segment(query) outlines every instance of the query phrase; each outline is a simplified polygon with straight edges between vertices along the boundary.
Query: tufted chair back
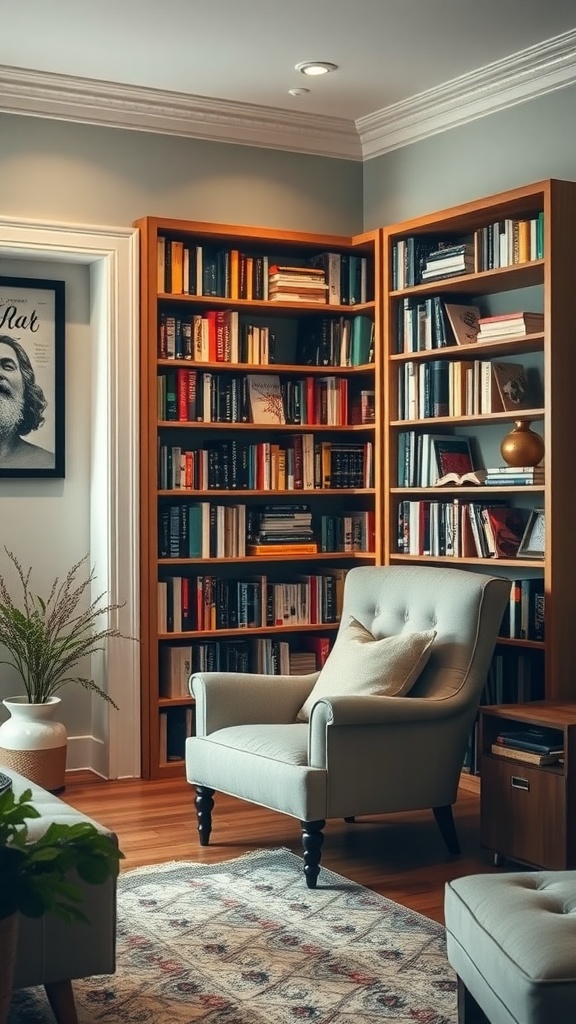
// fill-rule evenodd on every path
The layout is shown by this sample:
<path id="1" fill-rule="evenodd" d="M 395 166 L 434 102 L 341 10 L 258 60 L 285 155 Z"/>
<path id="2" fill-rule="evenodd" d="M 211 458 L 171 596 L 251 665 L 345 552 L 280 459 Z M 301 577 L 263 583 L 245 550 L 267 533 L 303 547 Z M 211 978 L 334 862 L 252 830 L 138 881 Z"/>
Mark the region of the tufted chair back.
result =
<path id="1" fill-rule="evenodd" d="M 347 574 L 344 593 L 342 622 L 346 623 L 352 614 L 378 639 L 391 635 L 435 629 L 437 634 L 429 662 L 410 693 L 410 697 L 424 697 L 436 700 L 455 695 L 466 683 L 467 699 L 478 702 L 485 680 L 504 606 L 510 590 L 509 581 L 461 570 L 441 567 L 404 566 L 356 567 Z M 493 600 L 499 592 L 501 600 Z"/>

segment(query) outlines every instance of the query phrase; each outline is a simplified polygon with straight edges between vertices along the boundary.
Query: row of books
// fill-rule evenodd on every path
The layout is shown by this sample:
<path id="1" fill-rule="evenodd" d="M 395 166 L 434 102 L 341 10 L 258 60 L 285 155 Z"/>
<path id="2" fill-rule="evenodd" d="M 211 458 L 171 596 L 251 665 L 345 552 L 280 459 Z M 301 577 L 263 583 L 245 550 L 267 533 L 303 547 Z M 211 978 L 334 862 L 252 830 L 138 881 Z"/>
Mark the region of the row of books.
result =
<path id="1" fill-rule="evenodd" d="M 374 486 L 374 467 L 373 442 L 352 442 L 320 441 L 311 433 L 296 433 L 272 442 L 249 443 L 234 439 L 206 442 L 201 449 L 187 450 L 179 446 L 160 443 L 158 449 L 158 485 L 161 490 L 259 490 L 270 491 L 283 490 L 366 489 Z"/>
<path id="2" fill-rule="evenodd" d="M 425 433 L 411 430 L 399 432 L 397 455 L 397 478 L 399 487 L 425 487 L 451 485 L 476 485 L 488 487 L 505 487 L 527 485 L 543 485 L 545 478 L 545 465 L 513 467 L 505 465 L 474 469 L 473 448 L 473 438 L 465 435 L 447 435 Z"/>
<path id="3" fill-rule="evenodd" d="M 233 299 L 267 299 L 269 259 L 268 255 L 241 252 L 237 249 L 223 248 L 159 236 L 157 244 L 157 289 L 160 294 L 168 294 L 227 297 Z"/>
<path id="4" fill-rule="evenodd" d="M 328 303 L 335 305 L 352 305 L 365 303 L 372 298 L 368 261 L 366 257 L 351 253 L 340 253 L 332 251 L 327 251 L 311 257 L 308 262 L 311 267 L 323 269 L 328 290 L 327 297 Z"/>
<path id="5" fill-rule="evenodd" d="M 309 376 L 305 378 L 281 378 L 277 375 L 259 374 L 235 375 L 181 368 L 157 374 L 157 406 L 158 418 L 161 422 L 252 423 L 275 426 L 288 424 L 341 426 L 356 422 L 373 422 L 369 417 L 369 398 L 372 397 L 372 417 L 374 406 L 373 391 L 357 391 L 353 399 L 349 399 L 349 381 L 345 376 Z"/>
<path id="6" fill-rule="evenodd" d="M 374 511 L 356 511 L 319 517 L 313 527 L 296 519 L 275 530 L 266 522 L 250 523 L 250 510 L 243 504 L 221 505 L 204 502 L 161 507 L 158 519 L 158 553 L 160 558 L 241 558 L 251 554 L 312 554 L 318 551 L 338 553 L 374 550 L 375 540 Z"/>
<path id="7" fill-rule="evenodd" d="M 401 554 L 493 559 L 512 559 L 517 556 L 529 514 L 527 510 L 509 506 L 502 502 L 474 502 L 455 499 L 449 501 L 405 500 L 398 503 L 397 551 Z"/>
<path id="8" fill-rule="evenodd" d="M 543 577 L 531 577 L 529 578 L 515 578 L 511 580 L 511 590 L 509 604 L 505 611 L 500 629 L 500 635 L 504 637 L 544 642 L 545 638 L 545 589 Z"/>
<path id="9" fill-rule="evenodd" d="M 336 623 L 340 617 L 343 587 L 346 569 L 327 569 L 318 574 L 295 575 L 289 581 L 276 582 L 263 575 L 232 579 L 212 575 L 172 576 L 158 580 L 158 634 L 206 631 Z"/>
<path id="10" fill-rule="evenodd" d="M 272 301 L 278 289 L 273 286 L 286 284 L 288 271 L 291 277 L 305 276 L 306 269 L 317 273 L 325 288 L 322 301 L 336 305 L 352 305 L 366 302 L 371 299 L 367 258 L 356 254 L 329 252 L 316 254 L 305 261 L 288 263 L 274 255 L 242 251 L 238 249 L 210 246 L 185 240 L 159 236 L 157 244 L 157 289 L 160 294 L 170 294 L 225 297 L 223 298 Z M 293 297 L 286 301 L 295 301 Z"/>
<path id="11" fill-rule="evenodd" d="M 268 325 L 255 324 L 241 319 L 237 310 L 221 309 L 186 315 L 161 312 L 159 317 L 157 351 L 158 358 L 190 360 L 194 362 L 209 363 L 223 362 L 228 363 L 265 364 L 274 363 L 276 354 L 276 334 Z"/>
<path id="12" fill-rule="evenodd" d="M 363 314 L 358 314 L 352 317 L 311 317 L 302 319 L 298 325 L 295 360 L 297 364 L 317 366 L 361 366 L 374 362 L 374 351 L 375 326 L 372 318 Z"/>
<path id="13" fill-rule="evenodd" d="M 157 353 L 159 359 L 180 359 L 203 363 L 222 363 L 261 365 L 294 361 L 281 358 L 274 329 L 268 325 L 251 322 L 234 309 L 217 309 L 186 315 L 179 312 L 160 311 L 158 328 Z M 374 321 L 363 313 L 354 316 L 324 317 L 313 316 L 299 318 L 293 349 L 296 353 L 295 365 L 336 366 L 358 366 L 373 362 Z"/>
<path id="14" fill-rule="evenodd" d="M 410 360 L 400 365 L 398 375 L 398 419 L 411 420 L 453 416 L 473 416 L 505 411 L 519 412 L 539 404 L 541 397 L 541 388 L 534 375 L 529 389 L 526 371 L 522 363 L 496 360 L 457 360 L 436 359 L 420 363 Z"/>
<path id="15" fill-rule="evenodd" d="M 394 348 L 395 353 L 407 353 L 437 349 L 449 346 L 471 344 L 475 343 L 479 329 L 478 320 L 480 313 L 476 305 L 448 302 L 438 295 L 422 298 L 408 296 L 396 304 L 396 328 Z"/>
<path id="16" fill-rule="evenodd" d="M 394 349 L 395 353 L 407 353 L 426 351 L 457 345 L 469 345 L 481 342 L 518 338 L 542 332 L 544 328 L 544 313 L 520 311 L 488 316 L 481 316 L 479 307 L 472 302 L 460 303 L 448 302 L 439 296 L 422 297 L 407 296 L 396 304 L 396 329 Z"/>
<path id="17" fill-rule="evenodd" d="M 528 652 L 514 647 L 498 646 L 491 660 L 486 681 L 481 698 L 481 704 L 489 705 L 493 704 L 524 703 L 544 698 L 544 658 L 541 652 Z"/>
<path id="18" fill-rule="evenodd" d="M 249 672 L 271 674 L 307 674 L 319 670 L 325 662 L 332 643 L 328 637 L 303 634 L 299 639 L 291 641 L 270 637 L 254 637 L 243 639 L 200 640 L 190 644 L 161 644 L 160 649 L 159 678 L 159 695 L 166 698 L 183 698 L 190 696 L 189 679 L 193 672 L 220 671 Z"/>
<path id="19" fill-rule="evenodd" d="M 465 274 L 476 273 L 542 258 L 543 254 L 543 213 L 531 219 L 507 218 L 475 230 L 472 234 L 462 237 L 419 235 L 397 240 L 392 247 L 392 286 L 394 290 L 401 290 L 432 280 Z"/>
<path id="20" fill-rule="evenodd" d="M 195 724 L 194 707 L 177 707 L 161 710 L 159 717 L 159 760 L 161 764 L 182 760 L 185 754 L 185 744 L 188 737 L 194 735 Z"/>

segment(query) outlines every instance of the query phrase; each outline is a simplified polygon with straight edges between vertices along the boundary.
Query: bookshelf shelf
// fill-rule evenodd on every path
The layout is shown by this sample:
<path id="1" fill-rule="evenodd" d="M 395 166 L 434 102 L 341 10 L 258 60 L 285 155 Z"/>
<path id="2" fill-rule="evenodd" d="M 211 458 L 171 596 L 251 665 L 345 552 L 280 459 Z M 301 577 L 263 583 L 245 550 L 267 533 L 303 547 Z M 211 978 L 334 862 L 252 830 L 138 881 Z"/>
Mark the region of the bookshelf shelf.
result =
<path id="1" fill-rule="evenodd" d="M 188 694 L 184 671 L 223 669 L 289 672 L 291 660 L 324 657 L 336 631 L 344 575 L 351 564 L 381 564 L 383 544 L 374 524 L 380 521 L 383 460 L 379 420 L 382 397 L 381 336 L 381 232 L 346 237 L 147 217 L 135 222 L 141 234 L 141 543 L 142 729 L 143 775 L 149 779 L 182 774 L 185 735 L 193 726 L 194 703 Z M 288 519 L 303 505 L 319 547 L 343 547 L 342 540 L 329 541 L 330 531 L 349 530 L 353 520 L 353 550 L 244 554 L 247 539 L 265 506 L 289 506 Z M 274 299 L 274 267 L 306 267 L 311 275 L 321 261 L 331 301 L 288 301 Z M 279 378 L 287 423 L 252 422 L 247 376 L 253 374 Z M 282 599 L 290 605 L 285 616 L 278 613 Z M 321 282 L 307 279 L 312 290 Z"/>
<path id="2" fill-rule="evenodd" d="M 571 365 L 573 349 L 572 239 L 576 228 L 576 183 L 549 179 L 386 227 L 383 232 L 384 501 L 384 561 L 389 564 L 434 562 L 507 576 L 511 582 L 510 615 L 519 615 L 519 600 L 530 606 L 519 633 L 503 628 L 492 666 L 503 665 L 488 694 L 488 703 L 575 700 L 572 625 L 576 611 L 576 594 L 572 568 L 573 532 L 568 511 L 575 506 L 576 484 L 567 467 L 571 466 L 573 390 Z M 499 446 L 510 422 L 518 419 L 528 420 L 545 441 L 545 477 L 536 484 L 456 487 L 418 486 L 433 479 L 431 474 L 419 477 L 408 462 L 430 447 L 425 435 L 469 438 L 475 469 L 504 466 Z M 500 501 L 526 521 L 533 508 L 545 509 L 545 552 L 542 558 L 479 556 L 475 538 L 465 534 L 473 503 L 486 505 Z M 544 330 L 458 345 L 447 320 L 446 304 L 478 309 L 480 319 L 523 311 L 542 314 Z M 427 256 L 443 240 L 472 242 L 474 271 L 419 282 L 423 267 L 434 273 Z M 409 377 L 414 375 L 426 383 L 436 361 L 449 362 L 449 409 L 468 414 L 430 416 L 426 398 Z M 504 401 L 496 390 L 492 368 L 496 362 L 520 364 L 527 380 L 530 409 Z M 458 532 L 457 544 L 451 535 L 449 554 L 434 542 L 431 550 L 443 552 L 428 555 L 427 516 L 439 511 Z M 478 385 L 476 362 L 481 362 L 494 390 L 473 399 L 489 412 L 470 407 L 469 387 Z M 533 635 L 535 608 L 544 604 L 544 639 Z M 453 396 L 453 388 L 466 390 L 466 402 Z M 463 384 L 458 382 L 467 365 L 474 368 Z"/>

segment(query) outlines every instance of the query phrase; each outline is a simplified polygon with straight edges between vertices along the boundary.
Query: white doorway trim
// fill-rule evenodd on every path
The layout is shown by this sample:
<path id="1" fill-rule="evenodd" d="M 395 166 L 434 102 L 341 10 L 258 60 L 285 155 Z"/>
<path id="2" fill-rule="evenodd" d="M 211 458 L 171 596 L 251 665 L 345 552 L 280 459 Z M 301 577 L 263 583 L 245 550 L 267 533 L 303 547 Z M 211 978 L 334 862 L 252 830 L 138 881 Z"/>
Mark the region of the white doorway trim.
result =
<path id="1" fill-rule="evenodd" d="M 117 626 L 124 635 L 139 637 L 138 372 L 138 232 L 131 228 L 62 224 L 0 217 L 0 256 L 89 264 L 90 280 L 90 327 L 94 341 L 91 485 L 90 559 L 98 564 L 98 590 L 106 590 L 110 603 L 120 603 L 128 596 L 111 625 Z M 83 762 L 69 767 L 89 767 L 107 778 L 124 778 L 140 776 L 140 664 L 138 644 L 112 639 L 105 654 L 106 690 L 121 709 L 117 712 L 96 697 L 92 706 L 93 735 L 78 742 L 76 756 Z"/>

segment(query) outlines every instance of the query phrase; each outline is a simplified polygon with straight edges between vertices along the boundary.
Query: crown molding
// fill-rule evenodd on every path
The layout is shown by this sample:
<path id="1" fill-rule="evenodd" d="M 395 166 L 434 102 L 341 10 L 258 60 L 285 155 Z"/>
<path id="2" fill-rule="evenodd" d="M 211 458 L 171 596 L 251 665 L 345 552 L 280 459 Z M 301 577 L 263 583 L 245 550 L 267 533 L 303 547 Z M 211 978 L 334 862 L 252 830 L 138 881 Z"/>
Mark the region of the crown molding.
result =
<path id="1" fill-rule="evenodd" d="M 47 118 L 186 137 L 358 161 L 370 159 L 498 111 L 576 83 L 576 33 L 575 29 L 354 121 L 345 119 L 298 113 L 273 108 L 35 71 L 0 65 L 0 111 Z"/>
<path id="2" fill-rule="evenodd" d="M 357 131 L 352 120 L 294 113 L 278 109 L 146 88 L 123 85 L 5 66 L 0 66 L 0 110 L 5 112 L 201 139 L 362 161 L 362 153 Z"/>
<path id="3" fill-rule="evenodd" d="M 570 31 L 531 47 L 432 89 L 390 106 L 356 121 L 364 160 L 378 156 L 487 115 L 504 110 L 519 103 L 576 83 L 576 29 Z"/>

